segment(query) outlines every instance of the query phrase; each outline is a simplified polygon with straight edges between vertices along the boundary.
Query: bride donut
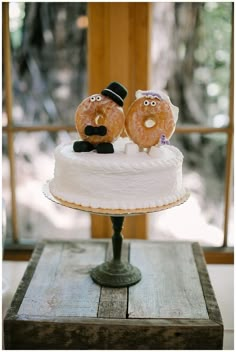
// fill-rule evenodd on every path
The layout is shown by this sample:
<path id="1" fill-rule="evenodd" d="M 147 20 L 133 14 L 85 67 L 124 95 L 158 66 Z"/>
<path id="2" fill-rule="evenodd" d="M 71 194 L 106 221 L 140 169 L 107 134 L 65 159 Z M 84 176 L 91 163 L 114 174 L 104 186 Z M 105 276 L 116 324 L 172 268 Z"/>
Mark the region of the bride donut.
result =
<path id="1" fill-rule="evenodd" d="M 122 106 L 125 98 L 127 94 L 127 90 L 122 85 L 117 82 L 112 82 L 99 94 L 92 95 L 83 100 L 77 108 L 75 115 L 75 122 L 77 131 L 84 143 L 78 142 L 74 142 L 74 151 L 89 151 L 93 149 L 97 149 L 97 146 L 101 144 L 110 143 L 117 139 L 124 128 L 125 118 Z"/>
<path id="2" fill-rule="evenodd" d="M 136 93 L 136 99 L 129 108 L 126 116 L 125 125 L 126 131 L 131 140 L 140 147 L 149 148 L 159 143 L 162 135 L 164 135 L 169 140 L 174 131 L 178 117 L 178 113 L 179 109 L 171 103 L 169 98 L 164 92 L 144 91 L 138 90 Z"/>

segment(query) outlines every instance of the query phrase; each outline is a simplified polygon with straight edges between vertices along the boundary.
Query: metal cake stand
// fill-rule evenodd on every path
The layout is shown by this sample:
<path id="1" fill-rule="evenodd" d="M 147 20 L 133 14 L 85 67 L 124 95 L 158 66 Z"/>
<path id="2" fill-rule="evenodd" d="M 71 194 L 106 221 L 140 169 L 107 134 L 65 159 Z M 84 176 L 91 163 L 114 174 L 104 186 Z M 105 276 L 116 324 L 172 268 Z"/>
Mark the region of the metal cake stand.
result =
<path id="1" fill-rule="evenodd" d="M 87 207 L 64 201 L 52 195 L 49 186 L 49 180 L 43 187 L 43 194 L 50 200 L 57 204 L 82 211 L 88 212 L 92 214 L 109 216 L 112 222 L 113 230 L 112 240 L 113 256 L 112 260 L 104 262 L 91 270 L 91 277 L 99 285 L 110 287 L 127 287 L 135 284 L 141 280 L 141 271 L 130 263 L 125 263 L 121 261 L 121 256 L 123 240 L 122 230 L 125 217 L 160 211 L 182 204 L 190 197 L 188 191 L 179 201 L 163 206 L 159 207 L 129 210 L 113 209 L 98 209 Z"/>

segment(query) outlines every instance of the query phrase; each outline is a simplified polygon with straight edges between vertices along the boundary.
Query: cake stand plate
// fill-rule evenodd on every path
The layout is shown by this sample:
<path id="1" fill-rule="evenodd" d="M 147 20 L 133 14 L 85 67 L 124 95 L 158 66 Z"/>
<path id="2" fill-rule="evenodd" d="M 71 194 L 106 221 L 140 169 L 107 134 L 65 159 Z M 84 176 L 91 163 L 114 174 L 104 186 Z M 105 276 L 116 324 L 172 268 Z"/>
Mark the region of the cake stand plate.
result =
<path id="1" fill-rule="evenodd" d="M 51 194 L 48 181 L 43 188 L 43 194 L 50 200 L 60 205 L 79 210 L 88 212 L 93 214 L 110 216 L 112 223 L 114 232 L 112 237 L 113 259 L 97 266 L 90 273 L 93 280 L 98 284 L 109 287 L 127 287 L 138 283 L 141 279 L 141 273 L 138 268 L 129 263 L 123 263 L 121 260 L 121 255 L 123 239 L 122 230 L 125 215 L 126 216 L 136 215 L 160 211 L 182 204 L 190 197 L 188 191 L 182 198 L 175 202 L 164 206 L 150 208 L 126 210 L 120 209 L 97 209 L 67 202 L 56 197 Z"/>

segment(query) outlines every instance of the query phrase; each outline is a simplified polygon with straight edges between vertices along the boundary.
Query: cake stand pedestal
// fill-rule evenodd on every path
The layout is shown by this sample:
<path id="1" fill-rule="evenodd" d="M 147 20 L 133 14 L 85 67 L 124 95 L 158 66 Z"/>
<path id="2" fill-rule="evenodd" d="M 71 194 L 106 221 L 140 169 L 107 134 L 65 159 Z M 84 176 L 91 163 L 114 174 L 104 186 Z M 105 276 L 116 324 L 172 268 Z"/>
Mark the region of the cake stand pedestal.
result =
<path id="1" fill-rule="evenodd" d="M 60 199 L 52 195 L 49 186 L 49 181 L 44 185 L 43 190 L 44 195 L 50 200 L 58 204 L 75 209 L 88 212 L 92 214 L 110 216 L 113 226 L 113 230 L 114 232 L 112 237 L 113 257 L 112 261 L 107 261 L 92 269 L 91 274 L 92 279 L 99 285 L 110 287 L 127 287 L 135 284 L 141 280 L 141 273 L 139 269 L 131 264 L 122 262 L 121 257 L 123 238 L 121 231 L 123 226 L 125 216 L 138 215 L 160 211 L 182 204 L 190 197 L 188 191 L 182 198 L 175 202 L 159 207 L 129 210 L 113 209 L 97 209 L 67 202 Z"/>
<path id="2" fill-rule="evenodd" d="M 113 230 L 114 232 L 112 238 L 113 255 L 113 259 L 102 264 L 94 268 L 91 272 L 91 276 L 94 281 L 99 284 L 103 286 L 114 287 L 125 287 L 130 286 L 136 283 L 141 280 L 141 274 L 140 270 L 136 267 L 129 263 L 123 263 L 121 260 L 121 255 L 123 239 L 123 235 L 121 233 L 123 225 L 124 220 L 124 216 L 111 216 L 111 220 L 113 225 Z"/>

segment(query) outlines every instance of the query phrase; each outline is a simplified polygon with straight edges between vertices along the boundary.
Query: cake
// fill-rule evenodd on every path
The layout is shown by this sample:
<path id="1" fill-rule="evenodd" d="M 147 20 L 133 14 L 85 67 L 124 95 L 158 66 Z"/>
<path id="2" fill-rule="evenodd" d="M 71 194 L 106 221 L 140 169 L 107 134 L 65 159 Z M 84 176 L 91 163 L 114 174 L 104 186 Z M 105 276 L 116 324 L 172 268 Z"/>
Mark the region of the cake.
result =
<path id="1" fill-rule="evenodd" d="M 73 143 L 59 145 L 55 151 L 55 165 L 54 176 L 49 185 L 51 193 L 57 198 L 63 201 L 92 208 L 111 209 L 123 209 L 127 210 L 158 207 L 170 204 L 183 198 L 186 193 L 182 180 L 182 171 L 183 155 L 176 147 L 166 144 L 156 147 L 152 147 L 148 154 L 146 151 L 140 152 L 136 145 L 126 139 L 121 138 L 114 143 L 114 148 L 115 152 L 111 154 L 98 154 L 94 151 L 87 153 L 75 153 L 73 150 Z"/>
<path id="2" fill-rule="evenodd" d="M 92 95 L 92 99 L 84 101 L 77 111 L 76 120 L 86 117 L 86 123 L 83 127 L 85 132 L 89 131 L 82 141 L 75 141 L 57 146 L 55 150 L 55 161 L 54 176 L 49 183 L 50 193 L 61 202 L 65 202 L 80 208 L 99 209 L 125 212 L 134 212 L 170 206 L 175 203 L 181 203 L 186 196 L 186 191 L 183 184 L 182 173 L 183 155 L 179 149 L 172 145 L 163 133 L 165 132 L 165 117 L 168 113 L 168 121 L 171 121 L 166 128 L 171 136 L 177 119 L 175 115 L 176 111 L 164 95 L 154 93 L 150 91 L 139 93 L 138 99 L 143 99 L 145 114 L 154 120 L 158 110 L 158 126 L 162 123 L 162 127 L 155 126 L 158 134 L 155 141 L 155 145 L 150 145 L 146 148 L 134 142 L 130 137 L 122 138 L 116 134 L 116 140 L 106 139 L 105 131 L 109 131 L 107 120 L 111 116 L 102 116 L 101 104 L 103 99 L 113 99 L 113 94 L 119 104 L 119 115 L 123 104 L 117 100 L 117 86 L 113 83 L 108 87 L 107 92 L 114 90 L 110 96 Z M 94 110 L 99 112 L 99 119 L 103 121 L 103 125 L 96 127 L 97 116 L 88 115 L 88 110 L 91 115 L 91 106 L 87 107 L 92 102 L 98 104 Z M 127 93 L 118 86 L 123 98 Z M 142 126 L 150 131 L 150 127 L 145 124 L 145 120 Z M 90 137 L 96 134 L 96 143 Z M 150 114 L 146 111 L 149 104 Z M 101 137 L 101 146 L 98 142 Z M 153 109 L 157 107 L 155 114 Z M 134 103 L 131 109 L 134 110 Z M 136 132 L 134 127 L 133 134 Z M 155 128 L 152 133 L 155 134 Z"/>

